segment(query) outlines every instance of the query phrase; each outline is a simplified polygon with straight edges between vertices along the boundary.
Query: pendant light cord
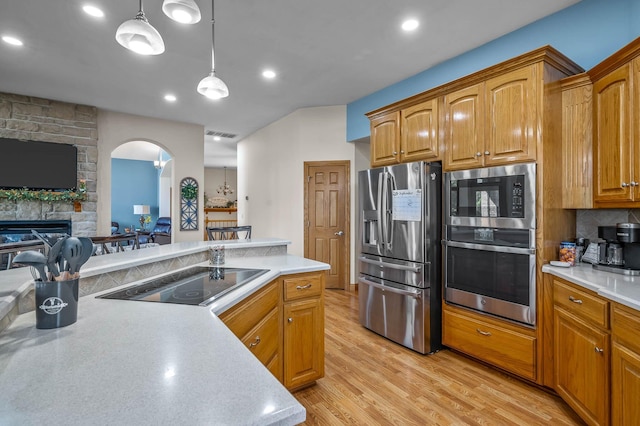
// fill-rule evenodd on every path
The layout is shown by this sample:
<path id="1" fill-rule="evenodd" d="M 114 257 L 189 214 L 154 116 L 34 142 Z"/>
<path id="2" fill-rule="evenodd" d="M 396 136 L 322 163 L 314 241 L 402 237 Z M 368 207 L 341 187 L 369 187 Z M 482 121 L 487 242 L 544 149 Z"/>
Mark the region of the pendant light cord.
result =
<path id="1" fill-rule="evenodd" d="M 214 12 L 214 0 L 212 0 L 212 16 L 211 20 L 212 32 L 212 72 L 215 72 L 215 55 L 214 51 L 215 47 L 215 30 L 214 23 L 215 25 Z"/>

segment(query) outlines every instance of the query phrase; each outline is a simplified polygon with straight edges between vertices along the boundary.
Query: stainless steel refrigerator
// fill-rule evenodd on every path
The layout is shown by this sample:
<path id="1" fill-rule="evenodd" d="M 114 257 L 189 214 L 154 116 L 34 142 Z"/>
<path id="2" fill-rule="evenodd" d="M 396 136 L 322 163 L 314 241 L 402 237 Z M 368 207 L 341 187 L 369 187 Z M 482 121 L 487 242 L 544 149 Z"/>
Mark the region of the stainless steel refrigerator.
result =
<path id="1" fill-rule="evenodd" d="M 431 353 L 441 349 L 441 210 L 442 172 L 440 163 L 416 162 L 367 170 L 359 172 L 359 216 L 358 239 L 360 243 L 358 262 L 359 319 L 362 326 L 420 353 Z"/>

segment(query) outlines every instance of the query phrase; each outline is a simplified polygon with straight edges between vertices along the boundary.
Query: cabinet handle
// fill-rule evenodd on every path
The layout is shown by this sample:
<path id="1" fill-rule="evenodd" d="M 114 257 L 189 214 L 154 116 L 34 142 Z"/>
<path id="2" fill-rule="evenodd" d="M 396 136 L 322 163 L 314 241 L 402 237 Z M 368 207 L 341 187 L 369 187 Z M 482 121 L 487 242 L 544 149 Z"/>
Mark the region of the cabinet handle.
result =
<path id="1" fill-rule="evenodd" d="M 289 322 L 287 323 L 292 323 L 293 322 L 293 318 L 289 317 L 287 321 Z"/>
<path id="2" fill-rule="evenodd" d="M 484 152 L 484 155 L 490 155 L 490 153 L 488 150 Z"/>
<path id="3" fill-rule="evenodd" d="M 627 187 L 628 184 L 624 182 L 623 181 L 621 185 L 623 188 Z"/>
<path id="4" fill-rule="evenodd" d="M 397 155 L 397 151 L 393 151 L 393 154 L 394 156 Z"/>
<path id="5" fill-rule="evenodd" d="M 491 333 L 489 332 L 483 331 L 479 329 L 476 329 L 477 333 L 478 333 L 484 336 L 491 336 Z"/>
<path id="6" fill-rule="evenodd" d="M 639 184 L 638 182 L 632 181 L 629 185 L 633 187 L 638 186 Z"/>
<path id="7" fill-rule="evenodd" d="M 309 284 L 302 286 L 296 286 L 297 291 L 298 290 L 301 290 L 308 289 L 312 287 L 312 285 L 310 282 Z"/>
<path id="8" fill-rule="evenodd" d="M 604 349 L 602 348 L 598 348 L 600 347 L 595 346 L 595 352 L 600 354 L 604 353 Z"/>
<path id="9" fill-rule="evenodd" d="M 572 296 L 569 296 L 569 300 L 574 303 L 578 304 L 582 304 L 584 302 L 580 299 L 577 299 Z"/>
<path id="10" fill-rule="evenodd" d="M 260 337 L 258 336 L 257 336 L 254 342 L 253 342 L 249 344 L 249 348 L 252 348 L 258 345 L 261 341 Z"/>
<path id="11" fill-rule="evenodd" d="M 403 154 L 406 152 L 403 150 L 401 150 L 400 153 Z"/>
<path id="12" fill-rule="evenodd" d="M 477 152 L 476 155 L 478 157 L 482 156 L 482 153 L 481 152 Z"/>

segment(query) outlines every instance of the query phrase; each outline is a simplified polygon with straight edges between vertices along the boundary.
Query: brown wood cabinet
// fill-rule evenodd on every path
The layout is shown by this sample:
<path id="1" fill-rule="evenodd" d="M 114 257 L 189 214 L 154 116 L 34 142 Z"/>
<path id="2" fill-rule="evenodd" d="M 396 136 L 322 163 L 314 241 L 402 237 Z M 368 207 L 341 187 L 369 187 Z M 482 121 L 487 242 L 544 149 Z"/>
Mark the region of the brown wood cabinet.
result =
<path id="1" fill-rule="evenodd" d="M 563 185 L 562 207 L 566 209 L 586 209 L 593 208 L 593 155 L 592 136 L 593 108 L 592 101 L 593 86 L 588 74 L 584 73 L 566 78 L 561 81 L 562 93 L 562 178 Z"/>
<path id="2" fill-rule="evenodd" d="M 371 153 L 371 166 L 376 167 L 395 164 L 399 162 L 400 140 L 400 111 L 396 111 L 371 119 L 370 126 L 371 135 L 370 139 Z"/>
<path id="3" fill-rule="evenodd" d="M 445 134 L 445 151 L 444 164 L 445 170 L 465 169 L 481 167 L 484 163 L 485 126 L 484 115 L 484 82 L 455 91 L 444 96 Z"/>
<path id="4" fill-rule="evenodd" d="M 431 99 L 401 110 L 401 130 L 400 163 L 410 162 L 424 160 L 434 161 L 439 159 L 439 116 L 438 99 Z"/>
<path id="5" fill-rule="evenodd" d="M 423 160 L 429 160 L 434 161 L 439 159 L 439 124 L 438 99 L 430 99 L 415 105 L 410 106 L 401 110 L 380 116 L 371 120 L 371 166 L 376 167 Z"/>
<path id="6" fill-rule="evenodd" d="M 612 336 L 613 340 L 611 362 L 611 401 L 612 425 L 640 425 L 640 405 L 637 400 L 640 393 L 640 342 L 637 335 L 640 330 L 640 312 L 615 303 L 612 310 Z"/>
<path id="7" fill-rule="evenodd" d="M 638 38 L 587 72 L 593 83 L 593 119 L 594 203 L 595 207 L 608 207 L 637 208 L 640 204 L 640 38 Z"/>
<path id="8" fill-rule="evenodd" d="M 554 353 L 555 391 L 590 425 L 607 425 L 610 421 L 610 359 L 611 355 L 609 325 L 609 302 L 594 293 L 559 279 L 554 279 Z"/>
<path id="9" fill-rule="evenodd" d="M 290 390 L 298 389 L 313 384 L 318 379 L 324 377 L 324 302 L 323 297 L 325 272 L 321 271 L 283 276 L 271 282 L 244 300 L 219 315 L 220 319 L 271 372 L 281 382 Z"/>
<path id="10" fill-rule="evenodd" d="M 281 295 L 281 286 L 279 280 L 274 280 L 241 302 L 219 315 L 219 317 L 227 326 L 272 373 L 278 380 L 282 382 L 282 360 L 281 313 L 280 305 Z"/>
<path id="11" fill-rule="evenodd" d="M 445 157 L 444 166 L 445 170 L 456 170 L 487 166 L 494 166 L 536 160 L 538 133 L 537 135 L 538 110 L 543 94 L 542 82 L 535 77 L 542 72 L 542 64 L 535 64 L 504 73 L 479 84 L 461 89 L 445 96 Z"/>
<path id="12" fill-rule="evenodd" d="M 492 318 L 485 315 L 478 314 L 446 304 L 443 307 L 443 344 L 449 347 L 460 351 L 529 380 L 536 380 L 536 339 L 532 330 Z"/>
<path id="13" fill-rule="evenodd" d="M 297 389 L 313 383 L 318 379 L 324 377 L 324 303 L 323 299 L 324 283 L 324 273 L 308 273 L 283 277 L 284 298 L 284 385 L 289 389 Z"/>
<path id="14" fill-rule="evenodd" d="M 626 64 L 594 82 L 594 165 L 595 187 L 594 200 L 598 206 L 608 203 L 632 202 L 636 197 L 634 174 L 637 162 L 633 155 L 634 141 L 632 125 L 632 95 L 631 90 L 632 64 Z"/>

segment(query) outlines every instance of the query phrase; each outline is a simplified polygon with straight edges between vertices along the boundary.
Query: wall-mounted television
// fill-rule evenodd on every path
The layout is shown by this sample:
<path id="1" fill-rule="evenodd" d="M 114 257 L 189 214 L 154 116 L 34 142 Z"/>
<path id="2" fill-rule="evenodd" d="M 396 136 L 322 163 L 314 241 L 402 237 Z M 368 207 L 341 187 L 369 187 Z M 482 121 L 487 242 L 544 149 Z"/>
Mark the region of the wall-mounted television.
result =
<path id="1" fill-rule="evenodd" d="M 0 138 L 0 189 L 26 188 L 36 190 L 68 190 L 77 187 L 77 148 L 73 145 L 56 143 Z"/>

